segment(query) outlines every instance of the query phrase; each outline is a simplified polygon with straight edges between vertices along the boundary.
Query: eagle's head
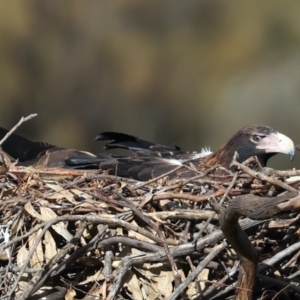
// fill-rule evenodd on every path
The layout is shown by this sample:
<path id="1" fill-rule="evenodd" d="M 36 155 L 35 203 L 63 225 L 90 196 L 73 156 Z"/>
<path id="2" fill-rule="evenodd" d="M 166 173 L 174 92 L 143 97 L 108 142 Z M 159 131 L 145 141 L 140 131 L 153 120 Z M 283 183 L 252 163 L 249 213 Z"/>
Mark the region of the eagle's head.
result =
<path id="1" fill-rule="evenodd" d="M 257 157 L 262 167 L 266 166 L 268 159 L 278 153 L 288 154 L 292 160 L 295 153 L 295 147 L 293 141 L 285 135 L 268 126 L 258 125 L 250 125 L 244 127 L 240 130 L 225 144 L 216 152 L 212 156 L 209 161 L 215 164 L 219 164 L 226 168 L 229 168 L 234 154 L 236 151 L 238 154 L 238 161 L 242 162 L 253 156 Z"/>

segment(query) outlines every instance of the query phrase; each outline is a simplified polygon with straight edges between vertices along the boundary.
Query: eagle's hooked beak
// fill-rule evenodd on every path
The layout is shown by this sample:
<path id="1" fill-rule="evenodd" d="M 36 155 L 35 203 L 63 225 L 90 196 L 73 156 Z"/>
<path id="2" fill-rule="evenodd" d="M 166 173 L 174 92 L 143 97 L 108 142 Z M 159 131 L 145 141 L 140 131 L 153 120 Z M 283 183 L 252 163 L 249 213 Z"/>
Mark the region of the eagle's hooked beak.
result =
<path id="1" fill-rule="evenodd" d="M 278 132 L 274 133 L 272 133 L 268 135 L 260 141 L 260 142 L 256 147 L 256 148 L 265 150 L 267 154 L 268 153 L 281 153 L 289 155 L 291 161 L 294 157 L 295 153 L 295 146 L 293 142 L 290 138 L 285 135 Z"/>

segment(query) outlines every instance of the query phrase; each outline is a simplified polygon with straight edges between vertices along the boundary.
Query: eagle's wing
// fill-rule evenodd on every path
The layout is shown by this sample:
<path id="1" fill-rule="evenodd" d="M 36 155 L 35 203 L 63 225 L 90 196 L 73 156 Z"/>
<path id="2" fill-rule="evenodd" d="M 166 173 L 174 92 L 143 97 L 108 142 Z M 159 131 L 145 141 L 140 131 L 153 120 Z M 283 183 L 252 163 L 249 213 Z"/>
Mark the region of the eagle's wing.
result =
<path id="1" fill-rule="evenodd" d="M 17 134 L 11 134 L 8 138 L 2 145 L 2 149 L 12 157 L 22 162 L 29 161 L 41 156 L 45 154 L 48 150 L 53 149 L 59 150 L 64 148 L 54 146 L 54 145 L 44 142 L 34 142 Z M 4 129 L 5 128 L 0 127 L 0 140 L 7 134 L 8 130 Z"/>
<path id="2" fill-rule="evenodd" d="M 149 142 L 127 134 L 110 132 L 106 132 L 98 135 L 96 140 L 109 140 L 104 149 L 122 148 L 132 151 L 135 156 L 116 156 L 109 153 L 102 153 L 95 155 L 89 152 L 81 151 L 74 149 L 68 149 L 60 147 L 44 142 L 34 142 L 17 134 L 13 134 L 2 144 L 2 149 L 12 157 L 19 160 L 19 165 L 26 166 L 35 165 L 47 168 L 101 169 L 105 170 L 110 174 L 144 180 L 166 173 L 179 166 L 184 162 L 209 154 L 209 150 L 205 149 L 202 153 L 191 153 L 185 152 L 177 146 L 171 147 L 166 146 Z M 0 138 L 4 137 L 8 131 L 0 126 Z"/>
<path id="3" fill-rule="evenodd" d="M 105 144 L 104 148 L 105 150 L 110 149 L 114 149 L 118 148 L 130 150 L 134 153 L 135 156 L 150 156 L 148 157 L 157 156 L 161 157 L 168 156 L 166 157 L 184 153 L 179 146 L 175 145 L 174 147 L 171 147 L 154 143 L 144 140 L 132 135 L 122 133 L 114 132 L 102 132 L 96 136 L 95 140 L 100 141 L 110 141 Z"/>
<path id="4" fill-rule="evenodd" d="M 209 148 L 204 148 L 199 152 L 194 152 L 190 153 L 181 149 L 179 146 L 175 145 L 171 147 L 143 140 L 135 136 L 122 133 L 112 132 L 104 132 L 97 135 L 96 140 L 99 141 L 105 141 L 110 140 L 105 144 L 104 149 L 113 149 L 118 148 L 130 150 L 133 152 L 136 157 L 157 157 L 177 159 L 181 161 L 191 160 L 197 158 L 203 157 L 212 153 Z"/>
<path id="5" fill-rule="evenodd" d="M 99 168 L 106 171 L 111 175 L 115 175 L 133 178 L 139 180 L 147 180 L 158 176 L 179 168 L 180 166 L 184 167 L 188 162 L 197 160 L 212 153 L 209 149 L 205 148 L 199 153 L 195 152 L 191 153 L 183 151 L 180 147 L 176 146 L 172 147 L 166 146 L 143 140 L 131 135 L 121 133 L 109 132 L 105 132 L 97 135 L 96 140 L 101 141 L 106 140 L 110 141 L 104 145 L 104 149 L 111 149 L 118 148 L 130 150 L 135 156 L 117 156 L 110 154 L 99 153 L 96 157 L 92 157 L 81 152 L 74 152 L 69 155 L 66 160 L 67 165 L 71 166 L 74 168 Z"/>

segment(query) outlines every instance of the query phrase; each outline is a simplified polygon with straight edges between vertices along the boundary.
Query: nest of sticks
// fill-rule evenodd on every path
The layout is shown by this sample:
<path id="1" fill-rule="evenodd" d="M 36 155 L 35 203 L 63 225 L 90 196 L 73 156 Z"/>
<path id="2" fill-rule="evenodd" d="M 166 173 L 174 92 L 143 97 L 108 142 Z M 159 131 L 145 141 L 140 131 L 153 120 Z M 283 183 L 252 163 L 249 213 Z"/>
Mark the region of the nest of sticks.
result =
<path id="1" fill-rule="evenodd" d="M 180 179 L 169 181 L 167 177 L 156 178 L 146 183 L 107 175 L 100 171 L 50 170 L 17 167 L 9 164 L 2 153 L 2 166 L 0 178 L 1 192 L 0 210 L 1 220 L 0 230 L 1 240 L 0 248 L 1 282 L 0 299 L 228 299 L 246 293 L 255 299 L 295 299 L 300 297 L 299 242 L 299 221 L 300 199 L 298 192 L 300 184 L 300 170 L 278 171 L 266 168 L 256 171 L 248 167 L 256 160 L 240 164 L 233 160 L 239 171 L 222 177 L 213 177 L 206 173 L 195 173 L 195 177 L 186 180 Z"/>

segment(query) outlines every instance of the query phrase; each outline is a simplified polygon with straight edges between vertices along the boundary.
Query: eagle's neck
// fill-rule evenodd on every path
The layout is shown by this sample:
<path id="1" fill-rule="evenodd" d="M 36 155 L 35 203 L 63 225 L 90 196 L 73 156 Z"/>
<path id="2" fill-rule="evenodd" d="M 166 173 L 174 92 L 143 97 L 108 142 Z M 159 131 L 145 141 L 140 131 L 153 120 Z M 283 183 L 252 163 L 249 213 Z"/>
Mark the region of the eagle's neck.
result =
<path id="1" fill-rule="evenodd" d="M 249 145 L 249 143 L 238 143 L 230 141 L 225 144 L 217 151 L 206 158 L 205 165 L 210 166 L 214 166 L 219 165 L 225 168 L 233 171 L 235 168 L 230 168 L 235 152 L 237 152 L 238 156 L 237 161 L 240 163 L 253 156 L 257 157 L 259 162 L 262 167 L 265 167 L 269 158 L 275 155 L 275 153 L 263 153 L 260 151 L 255 149 L 254 145 Z"/>

